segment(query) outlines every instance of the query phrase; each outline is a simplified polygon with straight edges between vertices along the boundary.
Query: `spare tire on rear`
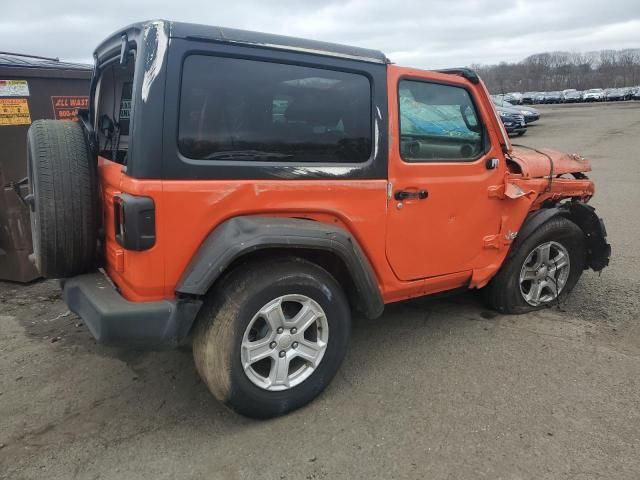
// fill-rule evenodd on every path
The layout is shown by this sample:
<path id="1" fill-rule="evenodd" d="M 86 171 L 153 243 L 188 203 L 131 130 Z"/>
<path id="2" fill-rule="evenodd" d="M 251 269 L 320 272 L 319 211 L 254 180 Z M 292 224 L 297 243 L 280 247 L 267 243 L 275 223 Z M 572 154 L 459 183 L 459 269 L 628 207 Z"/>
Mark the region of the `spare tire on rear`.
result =
<path id="1" fill-rule="evenodd" d="M 27 137 L 27 148 L 30 212 L 35 266 L 45 278 L 63 278 L 83 273 L 94 267 L 96 254 L 99 211 L 98 202 L 97 163 L 91 153 L 82 127 L 79 122 L 52 120 L 36 120 L 30 127 Z"/>

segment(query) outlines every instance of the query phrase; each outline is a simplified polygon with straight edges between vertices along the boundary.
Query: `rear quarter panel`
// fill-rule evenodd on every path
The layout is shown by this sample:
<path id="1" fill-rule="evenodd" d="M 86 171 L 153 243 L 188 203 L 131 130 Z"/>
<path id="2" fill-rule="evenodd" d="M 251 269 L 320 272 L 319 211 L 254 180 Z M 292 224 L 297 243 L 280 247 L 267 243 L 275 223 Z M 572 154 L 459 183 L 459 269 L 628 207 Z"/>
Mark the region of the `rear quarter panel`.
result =
<path id="1" fill-rule="evenodd" d="M 122 166 L 100 158 L 104 211 L 106 271 L 126 298 L 133 301 L 149 301 L 175 297 L 175 288 L 191 259 L 210 232 L 223 221 L 236 216 L 254 214 L 307 218 L 338 225 L 351 232 L 360 244 L 370 261 L 383 292 L 394 289 L 395 279 L 387 264 L 384 252 L 386 207 L 386 180 L 169 180 L 141 180 L 130 178 L 122 173 Z M 154 199 L 156 210 L 156 244 L 149 250 L 137 252 L 123 249 L 115 240 L 113 197 L 119 192 L 148 196 Z"/>

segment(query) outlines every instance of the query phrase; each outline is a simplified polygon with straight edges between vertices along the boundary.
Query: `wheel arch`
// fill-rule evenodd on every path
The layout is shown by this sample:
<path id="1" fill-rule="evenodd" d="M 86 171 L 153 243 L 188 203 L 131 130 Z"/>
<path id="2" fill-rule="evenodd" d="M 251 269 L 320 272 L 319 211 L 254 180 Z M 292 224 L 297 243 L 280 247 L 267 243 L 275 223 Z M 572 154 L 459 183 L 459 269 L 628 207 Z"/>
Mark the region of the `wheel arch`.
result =
<path id="1" fill-rule="evenodd" d="M 595 208 L 580 201 L 571 201 L 552 207 L 540 209 L 528 215 L 525 220 L 512 247 L 514 252 L 521 243 L 544 223 L 557 216 L 562 216 L 574 222 L 584 232 L 587 249 L 587 255 L 586 266 L 596 271 L 600 271 L 608 265 L 612 247 L 606 241 L 607 233 L 603 222 L 595 212 Z"/>
<path id="2" fill-rule="evenodd" d="M 329 272 L 342 285 L 351 304 L 368 318 L 376 318 L 383 312 L 384 304 L 373 269 L 357 241 L 349 232 L 339 227 L 311 220 L 285 217 L 241 216 L 224 221 L 210 233 L 190 262 L 176 288 L 178 294 L 193 296 L 204 296 L 225 273 L 247 262 L 275 255 L 297 256 L 317 264 Z"/>

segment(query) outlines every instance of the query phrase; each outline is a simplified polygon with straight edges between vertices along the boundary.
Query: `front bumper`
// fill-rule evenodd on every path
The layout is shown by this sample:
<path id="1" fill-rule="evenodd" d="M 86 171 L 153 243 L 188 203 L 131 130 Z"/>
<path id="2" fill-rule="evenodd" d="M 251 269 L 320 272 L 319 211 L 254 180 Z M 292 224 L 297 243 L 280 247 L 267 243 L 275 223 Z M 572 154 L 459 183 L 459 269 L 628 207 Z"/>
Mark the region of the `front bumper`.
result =
<path id="1" fill-rule="evenodd" d="M 176 347 L 185 339 L 202 304 L 202 300 L 188 299 L 164 300 L 152 302 L 131 302 L 122 297 L 110 281 L 100 271 L 67 279 L 64 283 L 64 299 L 70 310 L 82 318 L 92 334 L 99 343 L 125 345 L 143 348 L 160 349 Z"/>
<path id="2" fill-rule="evenodd" d="M 519 121 L 506 118 L 502 118 L 503 123 L 508 134 L 515 133 L 526 132 L 526 125 L 525 121 Z"/>

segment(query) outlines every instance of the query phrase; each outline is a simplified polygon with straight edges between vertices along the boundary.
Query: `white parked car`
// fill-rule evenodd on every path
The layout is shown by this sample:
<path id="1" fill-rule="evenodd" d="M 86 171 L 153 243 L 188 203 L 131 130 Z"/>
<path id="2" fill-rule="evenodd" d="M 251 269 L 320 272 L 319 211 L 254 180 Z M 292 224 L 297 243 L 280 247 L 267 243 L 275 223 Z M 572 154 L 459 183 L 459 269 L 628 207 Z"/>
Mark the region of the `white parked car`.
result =
<path id="1" fill-rule="evenodd" d="M 523 103 L 523 94 L 519 92 L 510 92 L 506 95 L 511 98 L 506 98 L 504 99 L 510 102 L 510 103 L 517 104 L 519 105 Z"/>
<path id="2" fill-rule="evenodd" d="M 601 88 L 596 88 L 594 89 L 590 89 L 585 91 L 583 95 L 583 101 L 587 102 L 594 101 L 603 101 L 605 98 L 605 91 Z"/>

